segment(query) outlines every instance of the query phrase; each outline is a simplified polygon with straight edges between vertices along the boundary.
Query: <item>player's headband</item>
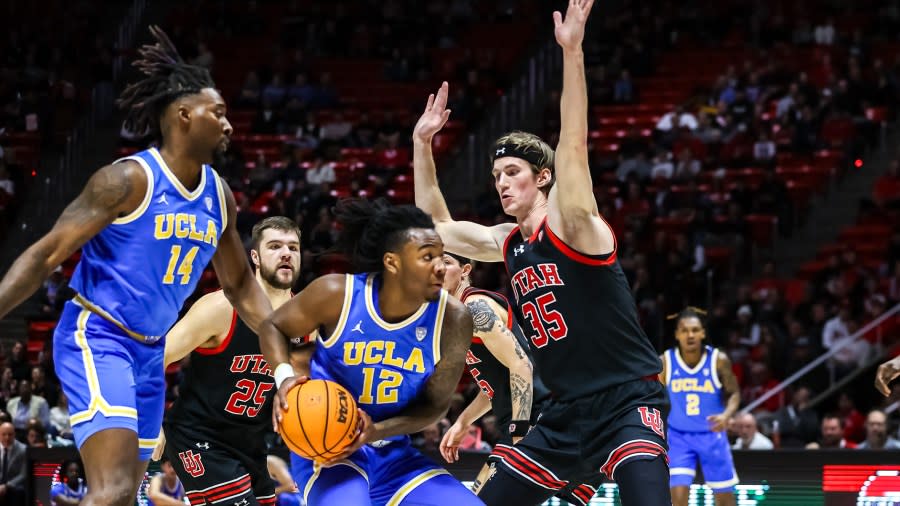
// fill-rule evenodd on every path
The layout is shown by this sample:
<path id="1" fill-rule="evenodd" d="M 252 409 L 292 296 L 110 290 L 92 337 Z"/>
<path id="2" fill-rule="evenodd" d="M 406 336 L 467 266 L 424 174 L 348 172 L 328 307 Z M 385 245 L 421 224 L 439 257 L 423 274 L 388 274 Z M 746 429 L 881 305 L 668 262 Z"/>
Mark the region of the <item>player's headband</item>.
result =
<path id="1" fill-rule="evenodd" d="M 529 151 L 514 144 L 502 144 L 495 146 L 491 159 L 492 163 L 498 158 L 507 157 L 514 157 L 522 159 L 539 168 L 543 168 L 541 165 L 541 159 L 543 156 L 541 152 Z"/>

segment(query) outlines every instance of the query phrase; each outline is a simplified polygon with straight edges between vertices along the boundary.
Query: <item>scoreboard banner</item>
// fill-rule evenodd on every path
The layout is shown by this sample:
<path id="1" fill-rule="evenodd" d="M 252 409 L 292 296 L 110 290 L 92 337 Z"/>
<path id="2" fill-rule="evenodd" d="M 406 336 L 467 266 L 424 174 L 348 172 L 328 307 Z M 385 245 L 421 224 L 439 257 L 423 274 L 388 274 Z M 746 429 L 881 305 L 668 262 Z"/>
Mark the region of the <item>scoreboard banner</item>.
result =
<path id="1" fill-rule="evenodd" d="M 734 460 L 741 482 L 736 490 L 737 504 L 744 506 L 900 506 L 900 451 L 845 450 L 808 450 L 734 451 Z M 28 448 L 29 470 L 30 504 L 48 506 L 50 487 L 61 463 L 68 459 L 77 459 L 78 455 L 74 448 L 58 448 L 44 449 Z M 460 461 L 446 468 L 463 482 L 472 482 L 485 460 L 486 454 L 460 452 Z M 713 503 L 712 491 L 703 485 L 702 473 L 698 470 L 696 482 L 691 491 L 690 505 L 703 506 Z M 618 491 L 614 483 L 604 483 L 590 505 L 619 505 Z M 426 453 L 436 462 L 443 463 L 439 453 Z M 555 500 L 545 503 L 549 506 L 565 504 Z"/>

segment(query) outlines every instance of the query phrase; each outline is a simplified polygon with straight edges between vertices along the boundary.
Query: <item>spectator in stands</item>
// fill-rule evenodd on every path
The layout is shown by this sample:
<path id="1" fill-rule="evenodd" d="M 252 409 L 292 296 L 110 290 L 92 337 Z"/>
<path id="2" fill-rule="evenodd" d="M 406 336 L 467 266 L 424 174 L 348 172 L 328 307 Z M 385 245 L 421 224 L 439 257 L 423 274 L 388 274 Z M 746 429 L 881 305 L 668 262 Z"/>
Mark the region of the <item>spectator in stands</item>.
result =
<path id="1" fill-rule="evenodd" d="M 197 46 L 197 56 L 190 62 L 194 65 L 197 65 L 212 70 L 214 62 L 214 56 L 208 47 L 206 43 L 201 41 Z"/>
<path id="2" fill-rule="evenodd" d="M 811 395 L 810 389 L 800 385 L 794 392 L 790 404 L 779 410 L 776 414 L 775 419 L 778 423 L 782 447 L 791 448 L 799 448 L 816 439 L 819 431 L 818 427 L 819 423 L 816 413 L 808 405 Z"/>
<path id="3" fill-rule="evenodd" d="M 86 485 L 82 476 L 80 465 L 77 461 L 67 461 L 61 467 L 62 475 L 59 482 L 53 485 L 50 492 L 51 506 L 78 506 L 81 502 L 86 494 Z"/>
<path id="4" fill-rule="evenodd" d="M 42 397 L 32 394 L 32 386 L 30 381 L 26 379 L 18 382 L 18 391 L 19 395 L 9 400 L 7 404 L 7 412 L 11 415 L 13 423 L 16 429 L 24 433 L 27 429 L 28 421 L 33 418 L 40 420 L 45 426 L 49 424 L 49 407 L 46 400 Z"/>
<path id="5" fill-rule="evenodd" d="M 263 88 L 261 98 L 264 103 L 267 102 L 274 107 L 280 106 L 285 100 L 287 93 L 287 89 L 284 83 L 282 73 L 277 73 L 273 75 L 272 81 Z"/>
<path id="6" fill-rule="evenodd" d="M 335 168 L 335 163 L 331 161 L 325 161 L 321 155 L 318 155 L 313 162 L 312 166 L 307 169 L 305 175 L 305 179 L 309 185 L 314 186 L 325 184 L 333 184 L 336 180 Z"/>
<path id="7" fill-rule="evenodd" d="M 838 414 L 841 416 L 844 427 L 844 438 L 857 444 L 864 439 L 865 432 L 865 418 L 857 409 L 854 401 L 848 391 L 844 391 L 839 395 L 838 402 Z"/>
<path id="8" fill-rule="evenodd" d="M 738 437 L 733 446 L 734 449 L 748 450 L 770 450 L 774 448 L 772 441 L 766 436 L 758 431 L 757 422 L 755 416 L 751 413 L 740 413 L 735 418 L 735 426 Z"/>
<path id="9" fill-rule="evenodd" d="M 258 74 L 254 71 L 249 71 L 246 77 L 236 100 L 236 106 L 243 107 L 255 107 L 260 104 L 261 93 L 262 89 Z"/>
<path id="10" fill-rule="evenodd" d="M 8 365 L 12 370 L 13 376 L 16 381 L 26 380 L 30 378 L 31 372 L 31 367 L 27 356 L 27 352 L 25 344 L 23 341 L 16 341 L 13 345 L 10 356 Z"/>
<path id="11" fill-rule="evenodd" d="M 436 422 L 425 427 L 421 432 L 415 443 L 416 447 L 422 450 L 438 452 L 442 434 L 441 429 L 438 423 Z"/>
<path id="12" fill-rule="evenodd" d="M 866 439 L 856 447 L 860 449 L 877 450 L 896 450 L 900 449 L 900 441 L 887 435 L 887 417 L 884 411 L 876 409 L 868 413 L 865 426 L 866 430 Z"/>
<path id="13" fill-rule="evenodd" d="M 496 416 L 490 414 L 485 416 L 481 419 L 482 427 L 482 439 L 492 446 L 500 439 L 500 431 L 497 424 Z"/>
<path id="14" fill-rule="evenodd" d="M 14 377 L 12 369 L 9 367 L 4 368 L 0 377 L 0 401 L 2 401 L 2 406 L 5 408 L 7 401 L 18 394 L 17 381 Z"/>
<path id="15" fill-rule="evenodd" d="M 57 401 L 56 386 L 47 381 L 46 375 L 42 366 L 36 366 L 32 368 L 31 381 L 33 395 L 43 397 L 48 403 L 48 405 L 54 405 Z"/>
<path id="16" fill-rule="evenodd" d="M 828 449 L 855 448 L 856 444 L 845 439 L 843 435 L 844 428 L 842 420 L 840 416 L 836 414 L 826 414 L 821 421 L 820 436 L 818 440 L 808 443 L 804 448 L 811 449 Z"/>
<path id="17" fill-rule="evenodd" d="M 769 137 L 769 135 L 765 128 L 760 130 L 758 138 L 753 147 L 753 157 L 755 161 L 766 166 L 770 166 L 774 163 L 776 155 L 776 145 Z"/>
<path id="18" fill-rule="evenodd" d="M 0 423 L 0 501 L 9 506 L 25 506 L 25 494 L 26 478 L 28 474 L 26 455 L 26 445 L 16 440 L 14 427 L 10 422 Z"/>
<path id="19" fill-rule="evenodd" d="M 68 400 L 63 391 L 60 391 L 58 396 L 57 405 L 50 409 L 49 416 L 50 426 L 56 433 L 59 437 L 74 440 L 70 421 L 69 419 Z"/>
<path id="20" fill-rule="evenodd" d="M 45 427 L 41 422 L 36 419 L 31 419 L 27 425 L 26 440 L 28 447 L 33 448 L 48 448 L 47 439 L 47 435 Z"/>
<path id="21" fill-rule="evenodd" d="M 11 198 L 15 197 L 15 183 L 11 180 L 9 172 L 8 172 L 6 163 L 0 155 L 0 190 L 6 193 L 6 197 L 11 199 Z"/>
<path id="22" fill-rule="evenodd" d="M 636 99 L 634 85 L 630 73 L 627 69 L 623 69 L 618 80 L 616 82 L 614 86 L 614 101 L 617 103 L 624 104 L 633 103 Z"/>
<path id="23" fill-rule="evenodd" d="M 41 317 L 47 319 L 57 319 L 65 302 L 74 296 L 74 292 L 68 287 L 68 280 L 64 275 L 62 266 L 58 266 L 54 270 L 43 284 L 38 294 L 40 306 Z"/>

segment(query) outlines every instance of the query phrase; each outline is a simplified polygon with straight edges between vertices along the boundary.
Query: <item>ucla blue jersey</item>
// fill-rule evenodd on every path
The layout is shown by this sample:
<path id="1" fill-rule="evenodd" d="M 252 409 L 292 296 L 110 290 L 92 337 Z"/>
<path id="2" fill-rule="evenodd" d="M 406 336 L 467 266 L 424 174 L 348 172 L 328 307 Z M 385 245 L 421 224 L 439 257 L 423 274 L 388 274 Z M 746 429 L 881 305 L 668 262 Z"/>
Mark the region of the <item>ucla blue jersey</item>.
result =
<path id="1" fill-rule="evenodd" d="M 190 193 L 173 174 L 157 150 L 152 148 L 126 158 L 138 162 L 146 172 L 148 184 L 146 195 L 138 208 L 130 214 L 116 220 L 83 246 L 81 259 L 74 272 L 70 285 L 79 295 L 80 303 L 123 328 L 135 337 L 142 337 L 149 342 L 157 341 L 175 322 L 185 300 L 194 290 L 205 268 L 215 252 L 219 238 L 227 223 L 227 213 L 223 184 L 212 167 L 203 165 L 199 185 Z"/>
<path id="2" fill-rule="evenodd" d="M 685 432 L 710 432 L 711 426 L 707 420 L 708 416 L 722 413 L 725 409 L 722 399 L 722 385 L 716 370 L 719 351 L 711 346 L 706 346 L 700 361 L 694 368 L 687 367 L 676 347 L 665 351 L 666 373 L 666 384 L 669 392 L 671 408 L 668 418 L 668 427 Z"/>
<path id="3" fill-rule="evenodd" d="M 412 315 L 400 323 L 387 323 L 378 313 L 378 293 L 381 279 L 378 274 L 346 275 L 345 295 L 340 319 L 331 336 L 320 339 L 310 363 L 311 378 L 333 380 L 349 390 L 356 399 L 359 406 L 377 422 L 397 415 L 418 397 L 440 358 L 440 337 L 447 296 L 444 290 L 437 301 L 424 304 Z"/>

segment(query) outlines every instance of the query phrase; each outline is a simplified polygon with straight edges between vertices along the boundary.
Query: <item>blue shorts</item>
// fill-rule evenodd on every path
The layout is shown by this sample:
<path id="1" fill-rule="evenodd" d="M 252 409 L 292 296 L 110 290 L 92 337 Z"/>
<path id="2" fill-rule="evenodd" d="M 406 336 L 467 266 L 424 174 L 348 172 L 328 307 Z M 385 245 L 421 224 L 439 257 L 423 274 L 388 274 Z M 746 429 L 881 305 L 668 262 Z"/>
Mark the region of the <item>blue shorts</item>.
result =
<path id="1" fill-rule="evenodd" d="M 70 419 L 76 442 L 79 449 L 90 436 L 105 429 L 120 428 L 129 429 L 138 434 L 140 460 L 148 460 L 157 443 L 165 405 L 164 338 L 151 345 L 141 343 L 126 334 L 114 324 L 69 300 L 65 305 L 54 334 L 53 355 L 56 372 L 69 403 Z"/>
<path id="2" fill-rule="evenodd" d="M 725 432 L 682 432 L 669 427 L 668 432 L 670 479 L 670 486 L 690 486 L 693 482 L 698 461 L 701 467 L 706 484 L 716 493 L 731 492 L 739 482 L 738 476 L 734 467 L 730 446 Z"/>
<path id="3" fill-rule="evenodd" d="M 308 506 L 323 506 L 331 504 L 352 504 L 356 506 L 392 506 L 396 505 L 437 506 L 451 504 L 455 506 L 484 506 L 483 502 L 449 473 L 413 448 L 408 437 L 398 441 L 393 441 L 379 448 L 367 445 L 339 464 L 326 468 L 295 454 L 291 454 L 291 470 L 296 483 Z"/>

